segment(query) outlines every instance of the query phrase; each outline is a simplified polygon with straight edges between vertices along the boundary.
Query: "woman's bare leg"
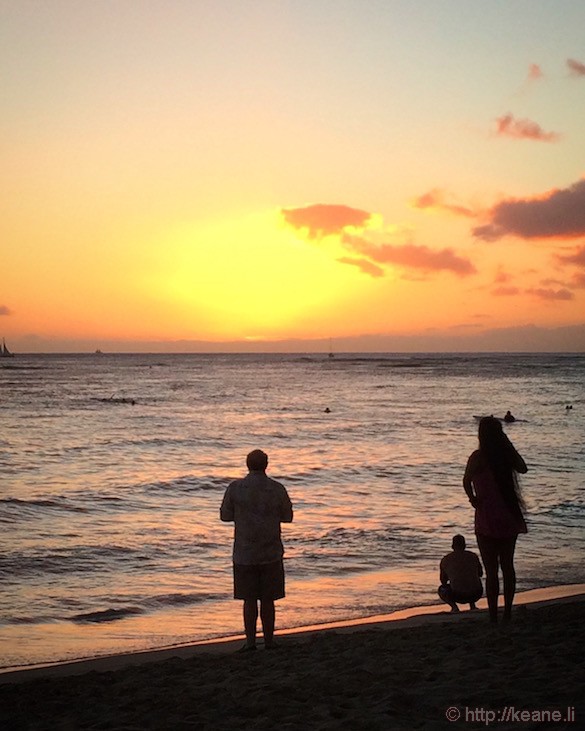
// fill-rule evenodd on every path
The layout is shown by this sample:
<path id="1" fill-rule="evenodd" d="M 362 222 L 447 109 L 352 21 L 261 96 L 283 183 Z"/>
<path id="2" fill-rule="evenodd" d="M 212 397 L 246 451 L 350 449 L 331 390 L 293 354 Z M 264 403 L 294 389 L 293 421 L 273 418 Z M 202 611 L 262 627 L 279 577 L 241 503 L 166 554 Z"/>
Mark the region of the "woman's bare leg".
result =
<path id="1" fill-rule="evenodd" d="M 493 624 L 498 622 L 498 616 L 499 579 L 498 574 L 499 565 L 498 556 L 498 540 L 485 536 L 477 535 L 477 541 L 486 574 L 486 591 L 490 620 Z"/>
<path id="2" fill-rule="evenodd" d="M 505 622 L 510 620 L 516 585 L 516 577 L 514 565 L 514 555 L 517 536 L 501 541 L 500 556 L 500 562 L 502 571 L 503 581 L 504 598 L 505 604 L 503 618 Z"/>

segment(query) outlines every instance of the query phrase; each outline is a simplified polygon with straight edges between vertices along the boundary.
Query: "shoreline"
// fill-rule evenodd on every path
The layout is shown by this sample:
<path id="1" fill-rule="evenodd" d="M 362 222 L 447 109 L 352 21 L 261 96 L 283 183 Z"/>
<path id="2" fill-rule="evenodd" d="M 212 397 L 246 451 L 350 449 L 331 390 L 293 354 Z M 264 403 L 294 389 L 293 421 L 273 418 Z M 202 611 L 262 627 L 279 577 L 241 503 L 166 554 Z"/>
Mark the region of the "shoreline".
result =
<path id="1" fill-rule="evenodd" d="M 284 731 L 387 731 L 391 729 L 414 731 L 454 729 L 453 721 L 470 729 L 522 727 L 531 731 L 551 727 L 571 731 L 582 726 L 585 715 L 582 690 L 585 679 L 585 593 L 554 597 L 545 588 L 539 597 L 520 597 L 511 624 L 490 625 L 486 611 L 416 615 L 398 620 L 360 624 L 279 635 L 277 650 L 232 653 L 234 642 L 193 646 L 188 657 L 155 653 L 155 662 L 133 662 L 117 668 L 96 668 L 79 674 L 34 676 L 21 672 L 18 678 L 0 684 L 0 728 L 42 731 L 116 731 L 138 729 L 157 731 L 271 731 L 278 728 Z"/>
<path id="2" fill-rule="evenodd" d="M 187 660 L 199 655 L 224 655 L 234 653 L 244 640 L 244 634 L 239 634 L 130 652 L 118 653 L 68 660 L 0 668 L 0 685 L 26 682 L 40 678 L 58 678 L 95 672 L 103 673 L 176 659 Z M 390 630 L 421 626 L 425 626 L 454 621 L 486 621 L 487 602 L 484 596 L 477 604 L 478 609 L 474 612 L 464 609 L 459 614 L 453 615 L 444 603 L 411 607 L 384 614 L 290 628 L 277 629 L 275 637 L 279 639 L 307 641 L 316 635 L 331 633 L 342 634 L 362 632 L 372 630 Z M 528 605 L 534 608 L 555 604 L 585 601 L 585 584 L 573 584 L 532 589 L 517 593 L 514 603 L 516 608 Z"/>

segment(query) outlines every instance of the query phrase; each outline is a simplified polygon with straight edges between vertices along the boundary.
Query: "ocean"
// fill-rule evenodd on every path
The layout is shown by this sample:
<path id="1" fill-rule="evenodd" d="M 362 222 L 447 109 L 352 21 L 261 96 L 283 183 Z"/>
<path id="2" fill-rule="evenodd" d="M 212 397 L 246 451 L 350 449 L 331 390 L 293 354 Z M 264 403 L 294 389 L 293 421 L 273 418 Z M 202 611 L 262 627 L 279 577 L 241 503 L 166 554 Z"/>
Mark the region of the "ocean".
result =
<path id="1" fill-rule="evenodd" d="M 269 474 L 286 485 L 295 509 L 294 523 L 283 526 L 288 596 L 277 604 L 277 629 L 386 613 L 405 607 L 437 603 L 438 564 L 456 533 L 463 533 L 474 551 L 473 514 L 461 485 L 467 457 L 477 446 L 477 415 L 513 413 L 519 420 L 504 427 L 530 469 L 520 482 L 528 509 L 529 533 L 519 539 L 517 553 L 518 590 L 585 581 L 583 559 L 585 544 L 585 354 L 341 354 L 331 358 L 318 354 L 29 355 L 0 362 L 0 667 L 11 667 L 153 648 L 242 633 L 241 604 L 232 598 L 231 556 L 233 525 L 219 522 L 219 506 L 228 482 L 245 474 L 245 456 L 253 447 L 269 453 Z"/>

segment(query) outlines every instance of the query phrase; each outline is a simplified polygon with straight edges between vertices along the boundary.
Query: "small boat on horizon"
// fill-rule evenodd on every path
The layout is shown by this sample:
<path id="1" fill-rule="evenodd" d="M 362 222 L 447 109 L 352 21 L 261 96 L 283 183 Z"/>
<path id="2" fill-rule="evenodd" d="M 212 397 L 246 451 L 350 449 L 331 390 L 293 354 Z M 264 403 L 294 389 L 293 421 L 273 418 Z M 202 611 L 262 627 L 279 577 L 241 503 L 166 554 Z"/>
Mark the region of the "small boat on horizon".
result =
<path id="1" fill-rule="evenodd" d="M 14 353 L 10 352 L 6 345 L 5 340 L 3 337 L 2 342 L 2 346 L 0 349 L 0 357 L 5 358 L 14 358 Z"/>

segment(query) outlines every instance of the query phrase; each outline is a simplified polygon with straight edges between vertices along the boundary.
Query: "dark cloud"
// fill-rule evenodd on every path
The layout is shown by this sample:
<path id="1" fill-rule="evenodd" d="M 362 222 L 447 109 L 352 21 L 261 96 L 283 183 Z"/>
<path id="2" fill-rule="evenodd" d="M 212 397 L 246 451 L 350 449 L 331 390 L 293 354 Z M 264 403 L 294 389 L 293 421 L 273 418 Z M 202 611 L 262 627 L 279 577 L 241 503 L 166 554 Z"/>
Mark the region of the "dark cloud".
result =
<path id="1" fill-rule="evenodd" d="M 503 285 L 492 290 L 492 294 L 496 296 L 515 296 L 520 294 L 520 289 L 516 287 L 512 286 L 504 287 Z"/>
<path id="2" fill-rule="evenodd" d="M 573 59 L 567 59 L 566 63 L 570 71 L 571 75 L 579 77 L 581 76 L 585 76 L 585 64 Z"/>
<path id="3" fill-rule="evenodd" d="M 486 241 L 494 241 L 506 235 L 513 235 L 524 239 L 557 237 L 562 238 L 572 238 L 585 235 L 585 180 L 581 180 L 566 189 L 557 189 L 535 198 L 504 200 L 494 206 L 489 213 L 489 223 L 472 229 L 475 237 Z"/>
<path id="4" fill-rule="evenodd" d="M 367 259 L 363 258 L 346 257 L 342 257 L 337 260 L 342 263 L 352 265 L 357 267 L 367 274 L 375 278 L 384 276 L 384 270 L 380 267 Z"/>
<path id="5" fill-rule="evenodd" d="M 574 299 L 574 294 L 570 291 L 564 288 L 559 290 L 540 288 L 535 288 L 531 289 L 527 289 L 526 292 L 544 300 L 553 301 L 568 301 Z"/>
<path id="6" fill-rule="evenodd" d="M 315 204 L 307 207 L 291 209 L 282 209 L 281 213 L 287 223 L 297 229 L 306 229 L 310 238 L 317 238 L 331 234 L 340 234 L 347 226 L 362 227 L 366 225 L 371 216 L 368 212 L 342 205 Z"/>
<path id="7" fill-rule="evenodd" d="M 473 217 L 476 215 L 474 211 L 467 207 L 451 202 L 446 202 L 445 198 L 447 194 L 439 189 L 434 189 L 420 196 L 413 201 L 414 207 L 425 210 L 428 209 L 443 210 L 453 214 L 468 217 Z"/>
<path id="8" fill-rule="evenodd" d="M 0 305 L 0 316 L 8 316 L 12 314 L 11 310 L 8 307 L 4 305 Z"/>
<path id="9" fill-rule="evenodd" d="M 553 132 L 546 132 L 535 122 L 525 119 L 515 119 L 512 114 L 508 114 L 496 119 L 496 136 L 510 137 L 516 139 L 527 139 L 546 142 L 554 142 L 560 139 L 560 134 Z"/>
<path id="10" fill-rule="evenodd" d="M 343 237 L 343 242 L 354 251 L 365 256 L 370 260 L 380 264 L 393 264 L 409 270 L 416 270 L 426 272 L 449 271 L 459 276 L 467 276 L 477 271 L 470 261 L 458 256 L 450 249 L 433 250 L 425 246 L 411 244 L 399 245 L 385 244 L 379 245 L 373 244 L 359 237 L 347 235 Z"/>

